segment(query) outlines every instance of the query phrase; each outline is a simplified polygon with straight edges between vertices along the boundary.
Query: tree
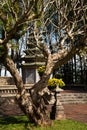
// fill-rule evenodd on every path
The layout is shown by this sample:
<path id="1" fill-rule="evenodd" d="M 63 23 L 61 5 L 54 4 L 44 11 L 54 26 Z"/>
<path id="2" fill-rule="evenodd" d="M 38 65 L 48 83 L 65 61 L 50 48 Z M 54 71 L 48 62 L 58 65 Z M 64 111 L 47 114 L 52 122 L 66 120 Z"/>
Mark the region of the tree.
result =
<path id="1" fill-rule="evenodd" d="M 26 114 L 30 121 L 36 123 L 34 124 L 44 125 L 49 123 L 49 117 L 47 113 L 45 100 L 44 99 L 44 89 L 47 88 L 48 79 L 50 78 L 50 75 L 56 67 L 58 68 L 69 60 L 77 53 L 86 46 L 87 39 L 86 35 L 87 31 L 86 21 L 87 23 L 86 14 L 87 8 L 87 4 L 86 0 L 31 0 L 30 1 L 26 0 L 18 0 L 20 1 L 14 0 L 1 0 L 0 5 L 0 23 L 3 34 L 2 35 L 2 39 L 0 39 L 0 62 L 4 64 L 4 65 L 11 74 L 13 76 L 16 86 L 18 90 L 18 93 L 16 97 L 19 105 L 23 112 Z M 18 39 L 25 33 L 27 29 L 31 28 L 33 25 L 33 29 L 34 37 L 36 41 L 35 45 L 39 48 L 40 48 L 44 55 L 46 59 L 46 68 L 42 78 L 30 89 L 30 97 L 26 96 L 26 91 L 21 77 L 13 61 L 9 55 L 8 54 L 9 48 L 11 45 L 9 46 L 9 42 L 13 39 Z M 53 41 L 57 42 L 55 43 L 57 44 L 52 44 Z M 43 41 L 44 43 L 41 42 Z M 56 50 L 55 48 L 56 45 Z"/>

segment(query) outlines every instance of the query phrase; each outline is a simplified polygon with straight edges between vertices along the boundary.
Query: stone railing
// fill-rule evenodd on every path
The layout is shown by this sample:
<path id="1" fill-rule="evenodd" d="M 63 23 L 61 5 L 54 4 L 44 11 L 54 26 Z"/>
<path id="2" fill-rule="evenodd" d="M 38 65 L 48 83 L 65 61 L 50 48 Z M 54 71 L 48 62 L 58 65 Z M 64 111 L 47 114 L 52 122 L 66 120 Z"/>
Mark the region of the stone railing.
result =
<path id="1" fill-rule="evenodd" d="M 15 95 L 19 92 L 18 91 L 15 85 L 0 85 L 0 97 L 6 97 L 13 96 L 17 96 Z M 26 90 L 28 95 L 29 95 L 29 89 L 33 86 L 31 85 L 25 85 Z"/>

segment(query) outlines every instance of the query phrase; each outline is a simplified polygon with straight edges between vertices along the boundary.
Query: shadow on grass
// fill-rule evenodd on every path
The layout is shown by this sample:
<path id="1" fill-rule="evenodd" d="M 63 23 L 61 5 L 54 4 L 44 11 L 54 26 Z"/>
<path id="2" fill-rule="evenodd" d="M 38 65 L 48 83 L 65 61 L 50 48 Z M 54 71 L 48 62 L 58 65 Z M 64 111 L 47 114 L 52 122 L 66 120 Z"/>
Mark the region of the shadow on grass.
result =
<path id="1" fill-rule="evenodd" d="M 12 126 L 12 125 L 16 125 L 14 126 L 17 127 L 17 125 L 21 127 L 22 126 L 23 126 L 25 130 L 32 130 L 32 128 L 36 125 L 32 123 L 30 123 L 30 122 L 26 116 L 12 116 L 8 117 L 4 117 L 0 118 L 0 126 L 4 126 L 4 125 L 8 127 L 10 127 L 9 124 Z M 4 129 L 3 128 L 3 130 L 4 130 Z"/>
<path id="2" fill-rule="evenodd" d="M 14 116 L 10 117 L 6 117 L 0 118 L 0 124 L 2 125 L 6 124 L 4 125 L 9 124 L 21 124 L 25 123 L 25 124 L 29 123 L 29 119 L 28 121 L 27 117 L 23 116 Z"/>

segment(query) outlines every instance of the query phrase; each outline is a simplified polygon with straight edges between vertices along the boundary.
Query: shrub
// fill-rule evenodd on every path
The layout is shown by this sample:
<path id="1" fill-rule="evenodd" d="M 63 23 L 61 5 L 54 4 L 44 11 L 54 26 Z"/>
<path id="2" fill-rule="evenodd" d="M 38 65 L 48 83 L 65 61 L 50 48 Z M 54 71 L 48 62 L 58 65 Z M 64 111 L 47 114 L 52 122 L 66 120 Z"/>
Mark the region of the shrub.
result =
<path id="1" fill-rule="evenodd" d="M 62 79 L 63 77 L 64 76 L 60 73 L 57 73 L 53 76 L 58 79 Z"/>

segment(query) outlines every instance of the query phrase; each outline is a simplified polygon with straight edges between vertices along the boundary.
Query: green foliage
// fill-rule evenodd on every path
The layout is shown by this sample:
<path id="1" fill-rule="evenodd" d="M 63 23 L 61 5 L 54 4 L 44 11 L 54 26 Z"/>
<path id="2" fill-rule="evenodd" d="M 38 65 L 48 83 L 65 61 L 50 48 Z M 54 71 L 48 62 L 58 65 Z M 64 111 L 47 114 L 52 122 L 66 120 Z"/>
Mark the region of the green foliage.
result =
<path id="1" fill-rule="evenodd" d="M 36 24 L 38 28 L 41 27 L 41 23 L 42 25 L 41 21 L 38 20 L 36 23 Z"/>
<path id="2" fill-rule="evenodd" d="M 2 20 L 0 18 L 0 30 L 2 28 L 3 24 Z"/>
<path id="3" fill-rule="evenodd" d="M 5 50 L 3 46 L 1 44 L 0 46 L 0 58 L 5 52 Z"/>
<path id="4" fill-rule="evenodd" d="M 35 0 L 34 6 L 33 10 L 35 14 L 36 14 L 40 17 L 41 16 L 40 13 L 42 12 L 43 6 L 43 0 Z"/>
<path id="5" fill-rule="evenodd" d="M 53 76 L 58 79 L 62 79 L 63 75 L 62 74 L 58 72 L 59 73 L 57 73 Z"/>
<path id="6" fill-rule="evenodd" d="M 0 6 L 0 13 L 1 11 L 0 15 L 2 16 L 2 18 L 0 17 L 0 24 L 2 21 L 5 31 L 9 32 L 11 29 L 12 28 L 13 28 L 19 18 L 21 17 L 22 13 L 22 9 L 20 8 L 22 8 L 19 1 L 14 1 L 14 2 L 10 0 L 6 0 L 8 1 L 3 2 L 3 4 L 0 4 L 1 8 Z"/>
<path id="7" fill-rule="evenodd" d="M 48 80 L 48 86 L 52 88 L 53 86 L 53 88 L 57 86 L 57 84 L 60 88 L 61 87 L 65 86 L 65 83 L 61 80 L 63 79 L 52 78 Z"/>
<path id="8" fill-rule="evenodd" d="M 4 3 L 3 5 L 2 12 L 4 13 L 8 13 L 9 11 L 8 12 L 8 7 L 7 3 Z"/>

